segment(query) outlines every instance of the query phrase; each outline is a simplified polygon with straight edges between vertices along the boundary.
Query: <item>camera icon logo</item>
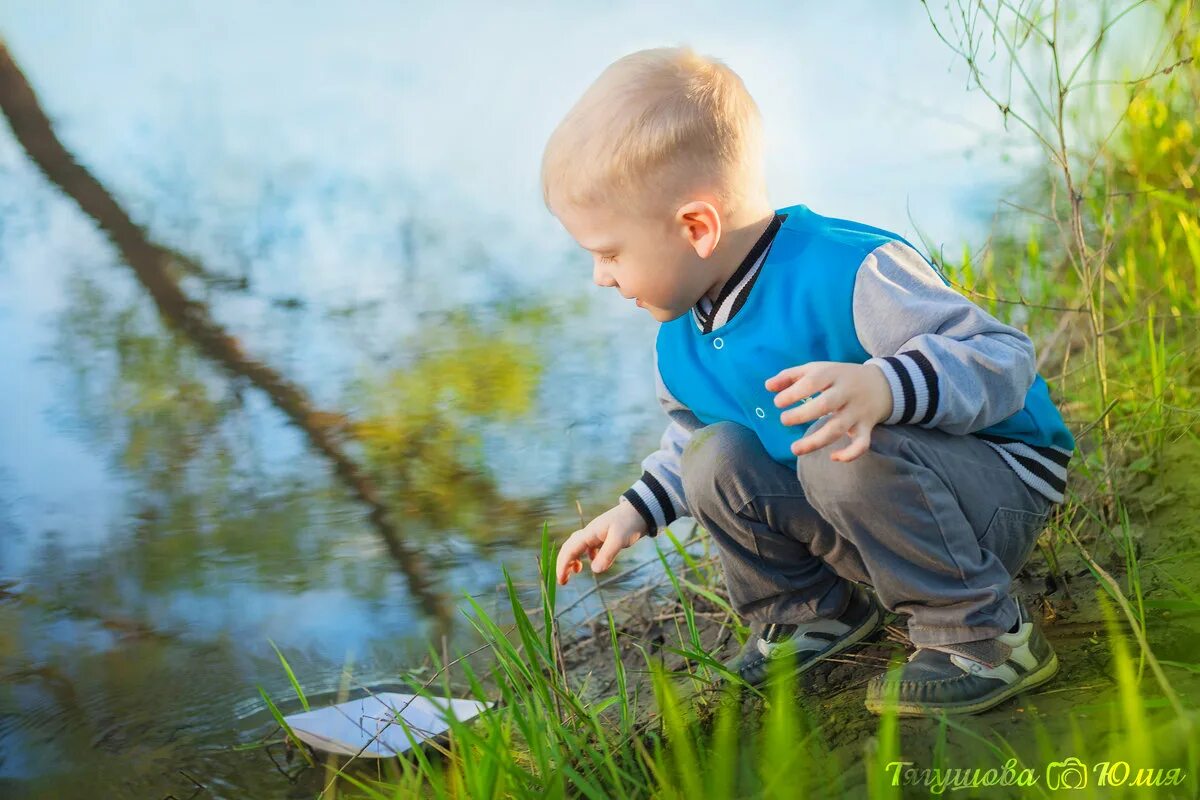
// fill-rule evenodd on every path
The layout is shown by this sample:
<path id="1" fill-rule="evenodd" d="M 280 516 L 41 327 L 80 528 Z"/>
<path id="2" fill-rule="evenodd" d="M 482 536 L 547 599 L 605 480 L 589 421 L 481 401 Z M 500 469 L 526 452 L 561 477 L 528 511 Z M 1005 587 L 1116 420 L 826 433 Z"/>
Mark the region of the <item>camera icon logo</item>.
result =
<path id="1" fill-rule="evenodd" d="M 1072 756 L 1062 761 L 1054 761 L 1047 764 L 1046 769 L 1046 785 L 1049 790 L 1086 788 L 1088 782 L 1087 767 L 1080 759 Z"/>

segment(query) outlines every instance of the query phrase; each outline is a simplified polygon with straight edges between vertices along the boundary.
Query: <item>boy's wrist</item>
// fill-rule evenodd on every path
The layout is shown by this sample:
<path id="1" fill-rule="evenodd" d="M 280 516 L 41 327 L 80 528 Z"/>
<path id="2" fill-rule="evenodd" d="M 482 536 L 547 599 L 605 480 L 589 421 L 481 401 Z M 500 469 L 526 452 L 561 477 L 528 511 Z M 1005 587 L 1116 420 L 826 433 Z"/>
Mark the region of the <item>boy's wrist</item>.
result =
<path id="1" fill-rule="evenodd" d="M 638 490 L 637 484 L 622 494 L 618 501 L 618 507 L 623 501 L 637 512 L 645 526 L 644 535 L 653 537 L 657 535 L 658 529 L 658 524 L 653 512 L 647 505 Z M 671 516 L 671 511 L 665 511 L 666 515 Z M 667 519 L 666 524 L 673 520 Z M 639 479 L 639 484 L 643 483 Z"/>
<path id="2" fill-rule="evenodd" d="M 917 349 L 909 349 L 892 356 L 875 357 L 866 362 L 877 366 L 884 374 L 890 386 L 893 398 L 893 407 L 890 415 L 884 420 L 884 424 L 910 424 L 936 428 L 934 421 L 940 412 L 938 377 L 928 356 Z"/>
<path id="3" fill-rule="evenodd" d="M 638 511 L 646 525 L 648 535 L 652 536 L 675 520 L 680 512 L 666 488 L 652 472 L 645 470 L 641 476 L 623 495 L 634 508 Z"/>
<path id="4" fill-rule="evenodd" d="M 896 397 L 887 373 L 878 363 L 868 361 L 862 366 L 870 368 L 867 373 L 871 375 L 875 390 L 871 394 L 875 407 L 875 412 L 872 416 L 874 424 L 882 424 L 892 416 L 896 405 Z"/>
<path id="5" fill-rule="evenodd" d="M 884 357 L 874 357 L 865 362 L 863 366 L 871 366 L 882 376 L 887 388 L 886 394 L 887 400 L 880 400 L 880 409 L 881 417 L 876 424 L 897 424 L 904 411 L 904 401 L 903 388 L 900 377 L 892 366 Z"/>

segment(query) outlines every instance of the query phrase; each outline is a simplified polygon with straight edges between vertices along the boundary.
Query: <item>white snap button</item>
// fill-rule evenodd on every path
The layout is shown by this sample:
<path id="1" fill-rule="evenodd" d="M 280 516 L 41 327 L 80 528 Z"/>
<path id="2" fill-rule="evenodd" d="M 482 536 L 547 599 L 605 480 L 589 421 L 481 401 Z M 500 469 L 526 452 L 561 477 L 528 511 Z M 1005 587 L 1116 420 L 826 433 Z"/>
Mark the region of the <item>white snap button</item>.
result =
<path id="1" fill-rule="evenodd" d="M 718 337 L 713 340 L 713 345 L 715 349 L 721 349 L 723 346 L 723 340 Z"/>
<path id="2" fill-rule="evenodd" d="M 760 418 L 765 418 L 765 414 L 764 410 L 760 407 L 756 407 L 755 410 L 756 415 Z"/>

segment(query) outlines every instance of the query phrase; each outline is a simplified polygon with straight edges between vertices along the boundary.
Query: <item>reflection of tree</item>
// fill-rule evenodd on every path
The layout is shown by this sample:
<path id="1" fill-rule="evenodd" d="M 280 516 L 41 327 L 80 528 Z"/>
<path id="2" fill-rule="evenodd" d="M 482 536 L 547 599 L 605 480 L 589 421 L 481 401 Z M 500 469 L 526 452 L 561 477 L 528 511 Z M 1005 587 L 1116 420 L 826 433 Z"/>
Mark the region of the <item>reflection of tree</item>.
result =
<path id="1" fill-rule="evenodd" d="M 300 591 L 320 585 L 323 572 L 288 568 L 297 561 L 279 556 L 300 549 L 317 565 L 334 561 L 335 539 L 317 534 L 323 497 L 297 482 L 298 475 L 275 476 L 256 471 L 249 483 L 238 478 L 264 458 L 255 451 L 259 438 L 246 434 L 238 389 L 179 335 L 165 335 L 143 297 L 108 290 L 81 268 L 68 276 L 55 353 L 73 383 L 61 401 L 96 445 L 113 450 L 122 468 L 148 495 L 129 539 L 84 571 L 92 577 L 106 574 L 112 561 L 145 592 L 203 588 L 212 578 L 201 565 L 205 553 L 218 552 L 252 570 L 259 585 L 288 586 Z M 541 373 L 537 346 L 555 319 L 544 306 L 518 305 L 470 312 L 454 310 L 405 341 L 399 351 L 413 354 L 405 364 L 384 374 L 365 377 L 351 387 L 344 404 L 359 408 L 354 428 L 364 459 L 389 508 L 402 515 L 410 542 L 428 541 L 425 532 L 455 530 L 484 541 L 543 513 L 542 502 L 501 497 L 484 466 L 483 426 L 513 423 L 530 412 Z M 359 596 L 381 597 L 385 588 L 375 570 L 357 574 L 368 583 L 344 588 Z M 47 575 L 61 554 L 47 553 Z M 104 591 L 91 580 L 83 593 Z M 95 597 L 120 606 L 119 598 Z"/>
<path id="2" fill-rule="evenodd" d="M 354 426 L 374 473 L 378 475 L 394 507 L 439 529 L 457 528 L 482 534 L 505 516 L 522 514 L 522 504 L 500 497 L 482 464 L 484 447 L 479 431 L 482 423 L 509 422 L 530 413 L 542 371 L 536 342 L 551 318 L 543 307 L 511 309 L 492 332 L 468 312 L 453 311 L 445 322 L 424 327 L 408 351 L 416 354 L 410 363 L 378 379 L 363 380 L 359 389 L 364 418 Z"/>
<path id="3" fill-rule="evenodd" d="M 57 594 L 75 594 L 81 604 L 90 599 L 104 609 L 129 605 L 105 590 L 130 578 L 144 595 L 202 588 L 212 583 L 207 554 L 216 552 L 253 572 L 257 585 L 303 591 L 320 585 L 326 576 L 319 566 L 332 562 L 337 539 L 317 534 L 321 497 L 295 473 L 275 477 L 256 470 L 251 481 L 238 479 L 263 459 L 255 450 L 259 439 L 245 434 L 239 389 L 191 347 L 184 336 L 164 332 L 140 295 L 119 301 L 81 270 L 66 280 L 66 304 L 60 316 L 56 360 L 70 372 L 73 385 L 61 402 L 70 402 L 69 413 L 82 422 L 81 428 L 98 446 L 115 451 L 121 467 L 148 495 L 126 540 L 114 543 L 82 570 L 87 582 L 66 581 Z M 369 586 L 341 587 L 359 596 L 382 597 L 381 576 L 371 569 Z M 64 555 L 46 547 L 42 572 L 50 580 L 61 571 L 52 568 Z M 299 550 L 306 554 L 303 562 L 280 556 Z"/>
<path id="4" fill-rule="evenodd" d="M 83 422 L 83 430 L 120 450 L 124 469 L 140 478 L 149 490 L 176 498 L 183 493 L 188 474 L 186 468 L 204 447 L 211 447 L 229 410 L 238 399 L 223 388 L 225 381 L 212 379 L 206 364 L 177 334 L 164 335 L 160 326 L 143 314 L 144 304 L 139 297 L 115 309 L 109 296 L 91 276 L 76 272 L 66 284 L 67 305 L 60 319 L 57 353 L 73 375 L 74 414 Z M 207 462 L 204 468 L 206 476 L 225 471 L 222 464 Z"/>
<path id="5" fill-rule="evenodd" d="M 315 409 L 304 390 L 272 368 L 247 356 L 238 341 L 213 320 L 206 306 L 187 297 L 171 276 L 170 266 L 176 261 L 170 251 L 151 241 L 110 194 L 61 144 L 32 89 L 4 44 L 0 40 L 0 104 L 16 138 L 37 167 L 99 225 L 119 251 L 153 301 L 163 319 L 186 334 L 197 347 L 235 375 L 244 376 L 264 392 L 305 433 L 311 445 L 328 458 L 353 494 L 369 506 L 372 520 L 407 579 L 412 592 L 427 612 L 445 627 L 450 621 L 447 606 L 432 585 L 433 574 L 421 552 L 410 546 L 394 526 L 372 480 L 346 452 L 346 435 L 339 416 Z"/>

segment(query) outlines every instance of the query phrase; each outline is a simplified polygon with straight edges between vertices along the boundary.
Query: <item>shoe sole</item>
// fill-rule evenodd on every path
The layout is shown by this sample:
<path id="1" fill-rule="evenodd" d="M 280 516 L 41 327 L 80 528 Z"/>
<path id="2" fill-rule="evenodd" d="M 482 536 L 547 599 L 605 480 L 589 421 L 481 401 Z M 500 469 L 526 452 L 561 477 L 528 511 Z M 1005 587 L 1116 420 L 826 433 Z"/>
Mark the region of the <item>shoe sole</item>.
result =
<path id="1" fill-rule="evenodd" d="M 822 661 L 841 652 L 858 643 L 877 631 L 881 626 L 884 617 L 884 613 L 877 600 L 872 597 L 871 604 L 872 608 L 870 616 L 857 628 L 848 632 L 844 638 L 840 640 L 788 673 L 792 676 L 802 675 Z M 770 678 L 757 685 L 766 686 L 770 684 Z"/>
<path id="2" fill-rule="evenodd" d="M 899 716 L 932 716 L 939 712 L 950 715 L 977 713 L 992 708 L 1024 690 L 1043 684 L 1055 675 L 1060 667 L 1056 653 L 1052 652 L 1050 658 L 1041 666 L 1024 676 L 1020 680 L 981 699 L 966 703 L 936 705 L 905 702 L 898 702 L 894 707 L 881 700 L 869 698 L 865 701 L 866 708 L 874 714 L 883 714 L 885 709 L 890 710 L 894 709 Z"/>

